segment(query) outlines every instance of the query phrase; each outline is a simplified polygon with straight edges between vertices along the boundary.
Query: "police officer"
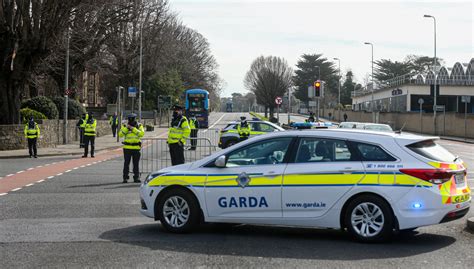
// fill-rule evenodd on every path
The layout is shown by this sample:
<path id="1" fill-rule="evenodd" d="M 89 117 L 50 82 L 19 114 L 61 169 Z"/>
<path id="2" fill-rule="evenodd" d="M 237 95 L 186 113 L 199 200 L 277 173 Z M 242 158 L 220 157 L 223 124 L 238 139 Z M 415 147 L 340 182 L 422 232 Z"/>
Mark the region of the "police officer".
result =
<path id="1" fill-rule="evenodd" d="M 134 182 L 140 183 L 139 162 L 141 154 L 140 152 L 142 143 L 141 144 L 141 139 L 144 135 L 144 129 L 142 125 L 136 121 L 136 114 L 133 113 L 128 115 L 128 120 L 127 124 L 123 124 L 119 132 L 118 136 L 124 138 L 122 143 L 124 144 L 123 148 L 124 156 L 123 181 L 123 183 L 127 183 L 129 178 L 129 170 L 130 162 L 132 159 L 133 165 L 133 174 Z"/>
<path id="2" fill-rule="evenodd" d="M 196 118 L 195 116 L 192 116 L 189 121 L 189 124 L 191 131 L 190 135 L 191 139 L 191 146 L 190 150 L 196 150 L 197 141 L 196 137 L 197 138 L 199 126 L 199 122 Z"/>
<path id="3" fill-rule="evenodd" d="M 172 165 L 177 165 L 185 163 L 184 152 L 184 147 L 186 140 L 189 136 L 191 131 L 187 118 L 183 114 L 183 108 L 176 105 L 172 108 L 174 109 L 173 116 L 169 130 L 167 142 L 169 146 L 169 148 Z"/>
<path id="4" fill-rule="evenodd" d="M 25 137 L 27 138 L 28 142 L 29 157 L 32 158 L 32 157 L 37 158 L 37 138 L 38 138 L 40 134 L 40 130 L 38 124 L 35 122 L 33 117 L 30 117 L 29 121 L 25 124 L 24 133 Z"/>
<path id="5" fill-rule="evenodd" d="M 86 158 L 88 154 L 89 142 L 91 146 L 91 157 L 94 158 L 95 140 L 96 132 L 97 120 L 93 118 L 93 114 L 89 112 L 87 116 L 85 121 L 82 126 L 84 129 L 84 153 L 83 158 Z"/>
<path id="6" fill-rule="evenodd" d="M 80 148 L 83 148 L 84 146 L 84 131 L 83 124 L 85 123 L 86 119 L 86 114 L 84 113 L 78 121 L 76 125 L 76 126 L 79 130 L 80 140 Z"/>
<path id="7" fill-rule="evenodd" d="M 110 127 L 111 125 L 113 137 L 116 137 L 117 128 L 119 124 L 118 123 L 118 119 L 116 111 L 113 116 L 110 117 L 109 121 Z"/>
<path id="8" fill-rule="evenodd" d="M 243 117 L 240 117 L 241 121 L 237 126 L 237 130 L 239 135 L 240 141 L 244 141 L 244 140 L 248 139 L 249 136 L 251 131 L 250 128 L 250 127 L 245 117 L 241 116 Z"/>

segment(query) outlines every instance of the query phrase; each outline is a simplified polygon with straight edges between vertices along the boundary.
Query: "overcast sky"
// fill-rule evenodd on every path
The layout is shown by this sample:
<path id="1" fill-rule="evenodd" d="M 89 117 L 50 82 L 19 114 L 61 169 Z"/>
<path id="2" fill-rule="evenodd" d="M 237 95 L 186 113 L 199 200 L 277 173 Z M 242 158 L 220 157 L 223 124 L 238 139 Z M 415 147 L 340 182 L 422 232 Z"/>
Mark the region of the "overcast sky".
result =
<path id="1" fill-rule="evenodd" d="M 208 39 L 213 54 L 219 65 L 219 75 L 225 82 L 223 96 L 229 96 L 234 92 L 246 93 L 243 83 L 244 77 L 254 59 L 261 55 L 271 55 L 284 57 L 293 68 L 299 57 L 305 53 L 321 53 L 330 60 L 336 57 L 341 59 L 341 73 L 351 69 L 360 83 L 370 72 L 371 49 L 364 41 L 374 43 L 374 60 L 382 58 L 401 61 L 409 54 L 433 56 L 433 19 L 423 18 L 424 13 L 435 16 L 437 21 L 437 55 L 446 61 L 446 65 L 450 67 L 457 61 L 466 63 L 473 57 L 474 31 L 473 19 L 474 9 L 473 1 L 446 1 L 442 2 L 422 1 L 330 1 L 302 0 L 298 1 L 196 0 L 170 0 L 171 8 L 177 12 L 185 25 L 198 31 Z"/>

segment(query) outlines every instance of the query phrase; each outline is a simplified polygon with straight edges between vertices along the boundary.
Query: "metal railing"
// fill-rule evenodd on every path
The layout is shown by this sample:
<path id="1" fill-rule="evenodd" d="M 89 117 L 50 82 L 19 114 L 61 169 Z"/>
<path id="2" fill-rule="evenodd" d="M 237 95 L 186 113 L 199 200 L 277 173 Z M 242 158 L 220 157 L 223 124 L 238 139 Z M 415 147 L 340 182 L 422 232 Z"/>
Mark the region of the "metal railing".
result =
<path id="1" fill-rule="evenodd" d="M 163 168 L 171 166 L 171 161 L 168 144 L 166 138 L 146 138 L 142 140 L 142 144 L 140 164 L 140 173 L 145 174 L 162 169 Z M 217 150 L 217 146 L 213 145 L 209 138 L 189 138 L 184 148 L 185 162 L 187 163 L 196 161 L 210 155 Z"/>

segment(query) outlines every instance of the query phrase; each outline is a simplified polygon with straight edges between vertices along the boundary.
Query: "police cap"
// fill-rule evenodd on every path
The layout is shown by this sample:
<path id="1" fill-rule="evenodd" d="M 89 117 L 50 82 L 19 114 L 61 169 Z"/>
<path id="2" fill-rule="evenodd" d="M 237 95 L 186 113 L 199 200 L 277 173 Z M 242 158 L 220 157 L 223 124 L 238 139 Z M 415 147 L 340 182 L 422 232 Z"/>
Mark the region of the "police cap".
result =
<path id="1" fill-rule="evenodd" d="M 174 105 L 172 109 L 175 110 L 183 110 L 183 107 L 178 105 Z"/>

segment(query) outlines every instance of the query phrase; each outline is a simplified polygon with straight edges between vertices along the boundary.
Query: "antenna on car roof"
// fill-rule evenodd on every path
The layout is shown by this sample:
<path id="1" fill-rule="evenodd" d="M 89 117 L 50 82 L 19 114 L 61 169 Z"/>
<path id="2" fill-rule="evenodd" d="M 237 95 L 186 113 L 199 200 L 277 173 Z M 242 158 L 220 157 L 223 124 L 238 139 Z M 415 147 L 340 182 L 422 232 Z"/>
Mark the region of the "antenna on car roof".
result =
<path id="1" fill-rule="evenodd" d="M 400 129 L 401 130 L 399 130 L 394 133 L 401 134 L 402 132 L 402 131 L 404 128 L 406 124 L 406 120 L 403 125 Z"/>

